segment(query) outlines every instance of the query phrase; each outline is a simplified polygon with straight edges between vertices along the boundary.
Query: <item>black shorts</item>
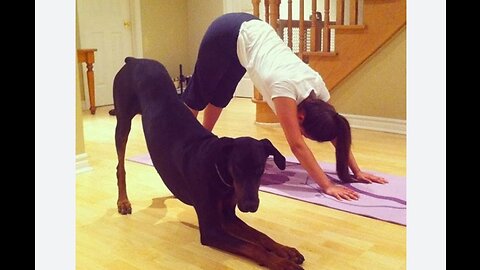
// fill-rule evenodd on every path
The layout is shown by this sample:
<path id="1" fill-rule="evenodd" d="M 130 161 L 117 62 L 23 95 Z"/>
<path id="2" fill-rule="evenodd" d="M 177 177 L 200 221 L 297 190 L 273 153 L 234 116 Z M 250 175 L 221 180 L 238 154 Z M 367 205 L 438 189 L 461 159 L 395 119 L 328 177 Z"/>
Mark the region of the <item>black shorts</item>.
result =
<path id="1" fill-rule="evenodd" d="M 205 34 L 200 45 L 198 56 L 194 71 L 183 95 L 183 100 L 190 108 L 200 111 L 204 109 L 209 103 L 217 107 L 225 108 L 232 98 L 238 84 L 246 72 L 245 68 L 240 63 L 237 54 L 237 41 L 240 28 L 242 23 L 248 21 L 259 18 L 247 13 L 230 13 L 221 16 L 212 22 Z"/>

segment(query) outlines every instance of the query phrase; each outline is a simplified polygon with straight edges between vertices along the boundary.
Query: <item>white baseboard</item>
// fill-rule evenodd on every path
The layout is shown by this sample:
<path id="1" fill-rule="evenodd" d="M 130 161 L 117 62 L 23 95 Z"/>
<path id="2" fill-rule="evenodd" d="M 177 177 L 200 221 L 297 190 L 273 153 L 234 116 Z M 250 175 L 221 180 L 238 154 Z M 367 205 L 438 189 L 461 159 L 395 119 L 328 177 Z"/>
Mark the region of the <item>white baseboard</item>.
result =
<path id="1" fill-rule="evenodd" d="M 359 115 L 341 114 L 346 117 L 350 124 L 352 128 L 357 128 L 371 130 L 387 132 L 401 134 L 406 134 L 406 121 L 397 119 L 377 117 Z"/>
<path id="2" fill-rule="evenodd" d="M 281 127 L 280 123 L 267 123 L 259 122 L 255 121 L 255 124 L 262 126 L 269 127 Z"/>
<path id="3" fill-rule="evenodd" d="M 76 155 L 76 174 L 77 174 L 90 171 L 94 169 L 89 165 L 88 158 L 88 154 L 84 153 Z"/>

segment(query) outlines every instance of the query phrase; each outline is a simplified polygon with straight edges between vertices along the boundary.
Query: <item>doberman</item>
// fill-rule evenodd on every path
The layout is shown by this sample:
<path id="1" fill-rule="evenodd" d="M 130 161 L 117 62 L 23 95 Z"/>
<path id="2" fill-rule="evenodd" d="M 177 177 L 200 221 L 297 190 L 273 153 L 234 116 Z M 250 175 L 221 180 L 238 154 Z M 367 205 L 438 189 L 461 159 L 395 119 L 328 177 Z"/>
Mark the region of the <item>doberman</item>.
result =
<path id="1" fill-rule="evenodd" d="M 148 150 L 155 168 L 171 192 L 183 203 L 193 206 L 197 214 L 202 244 L 247 257 L 262 265 L 274 270 L 294 270 L 303 269 L 299 264 L 303 264 L 304 258 L 296 249 L 279 244 L 264 234 L 250 227 L 236 216 L 235 209 L 237 205 L 241 212 L 256 212 L 259 205 L 258 192 L 267 157 L 273 155 L 275 164 L 281 169 L 285 169 L 285 158 L 272 144 L 268 139 L 259 140 L 249 137 L 232 138 L 224 137 L 219 138 L 203 127 L 178 97 L 172 80 L 162 63 L 152 60 L 127 57 L 124 65 L 115 77 L 113 91 L 117 123 L 115 134 L 115 140 L 118 158 L 117 174 L 118 188 L 118 210 L 122 215 L 131 214 L 132 208 L 127 196 L 125 167 L 124 163 L 126 146 L 132 118 L 137 114 L 141 114 L 143 128 Z"/>

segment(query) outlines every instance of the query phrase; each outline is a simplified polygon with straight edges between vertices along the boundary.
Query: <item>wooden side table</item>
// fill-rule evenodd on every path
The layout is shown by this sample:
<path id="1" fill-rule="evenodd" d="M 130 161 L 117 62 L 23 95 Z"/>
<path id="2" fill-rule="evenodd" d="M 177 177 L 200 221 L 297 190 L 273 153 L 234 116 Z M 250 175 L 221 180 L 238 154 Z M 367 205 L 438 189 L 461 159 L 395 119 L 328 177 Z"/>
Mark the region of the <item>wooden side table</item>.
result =
<path id="1" fill-rule="evenodd" d="M 90 106 L 90 110 L 91 114 L 95 114 L 96 110 L 95 101 L 95 91 L 94 78 L 93 65 L 95 61 L 94 54 L 94 52 L 98 50 L 96 49 L 77 49 L 77 54 L 78 62 L 81 63 L 86 63 L 87 71 L 86 70 L 87 75 L 87 79 L 89 96 Z"/>

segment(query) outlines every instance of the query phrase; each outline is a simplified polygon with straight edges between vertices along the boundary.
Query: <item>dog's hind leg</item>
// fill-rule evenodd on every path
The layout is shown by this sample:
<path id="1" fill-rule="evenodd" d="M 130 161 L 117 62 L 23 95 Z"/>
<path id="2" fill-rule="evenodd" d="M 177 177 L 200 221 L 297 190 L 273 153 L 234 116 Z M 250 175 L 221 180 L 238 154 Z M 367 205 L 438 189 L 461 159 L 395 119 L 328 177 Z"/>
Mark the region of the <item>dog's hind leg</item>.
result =
<path id="1" fill-rule="evenodd" d="M 126 147 L 127 142 L 129 133 L 131 128 L 131 121 L 133 117 L 129 118 L 120 118 L 117 114 L 117 124 L 115 132 L 115 141 L 117 153 L 118 160 L 116 176 L 117 176 L 118 196 L 117 205 L 119 213 L 123 215 L 131 214 L 132 210 L 131 205 L 128 199 L 126 185 L 125 157 Z"/>
<path id="2" fill-rule="evenodd" d="M 123 215 L 131 214 L 132 210 L 131 205 L 128 199 L 126 185 L 125 156 L 128 137 L 131 127 L 131 122 L 135 115 L 140 113 L 140 105 L 136 97 L 132 78 L 135 76 L 135 61 L 129 58 L 125 59 L 126 64 L 122 67 L 115 77 L 113 87 L 113 95 L 116 119 L 117 119 L 117 123 L 115 131 L 115 142 L 118 160 L 116 171 L 118 191 L 118 198 L 117 202 L 118 212 Z"/>

